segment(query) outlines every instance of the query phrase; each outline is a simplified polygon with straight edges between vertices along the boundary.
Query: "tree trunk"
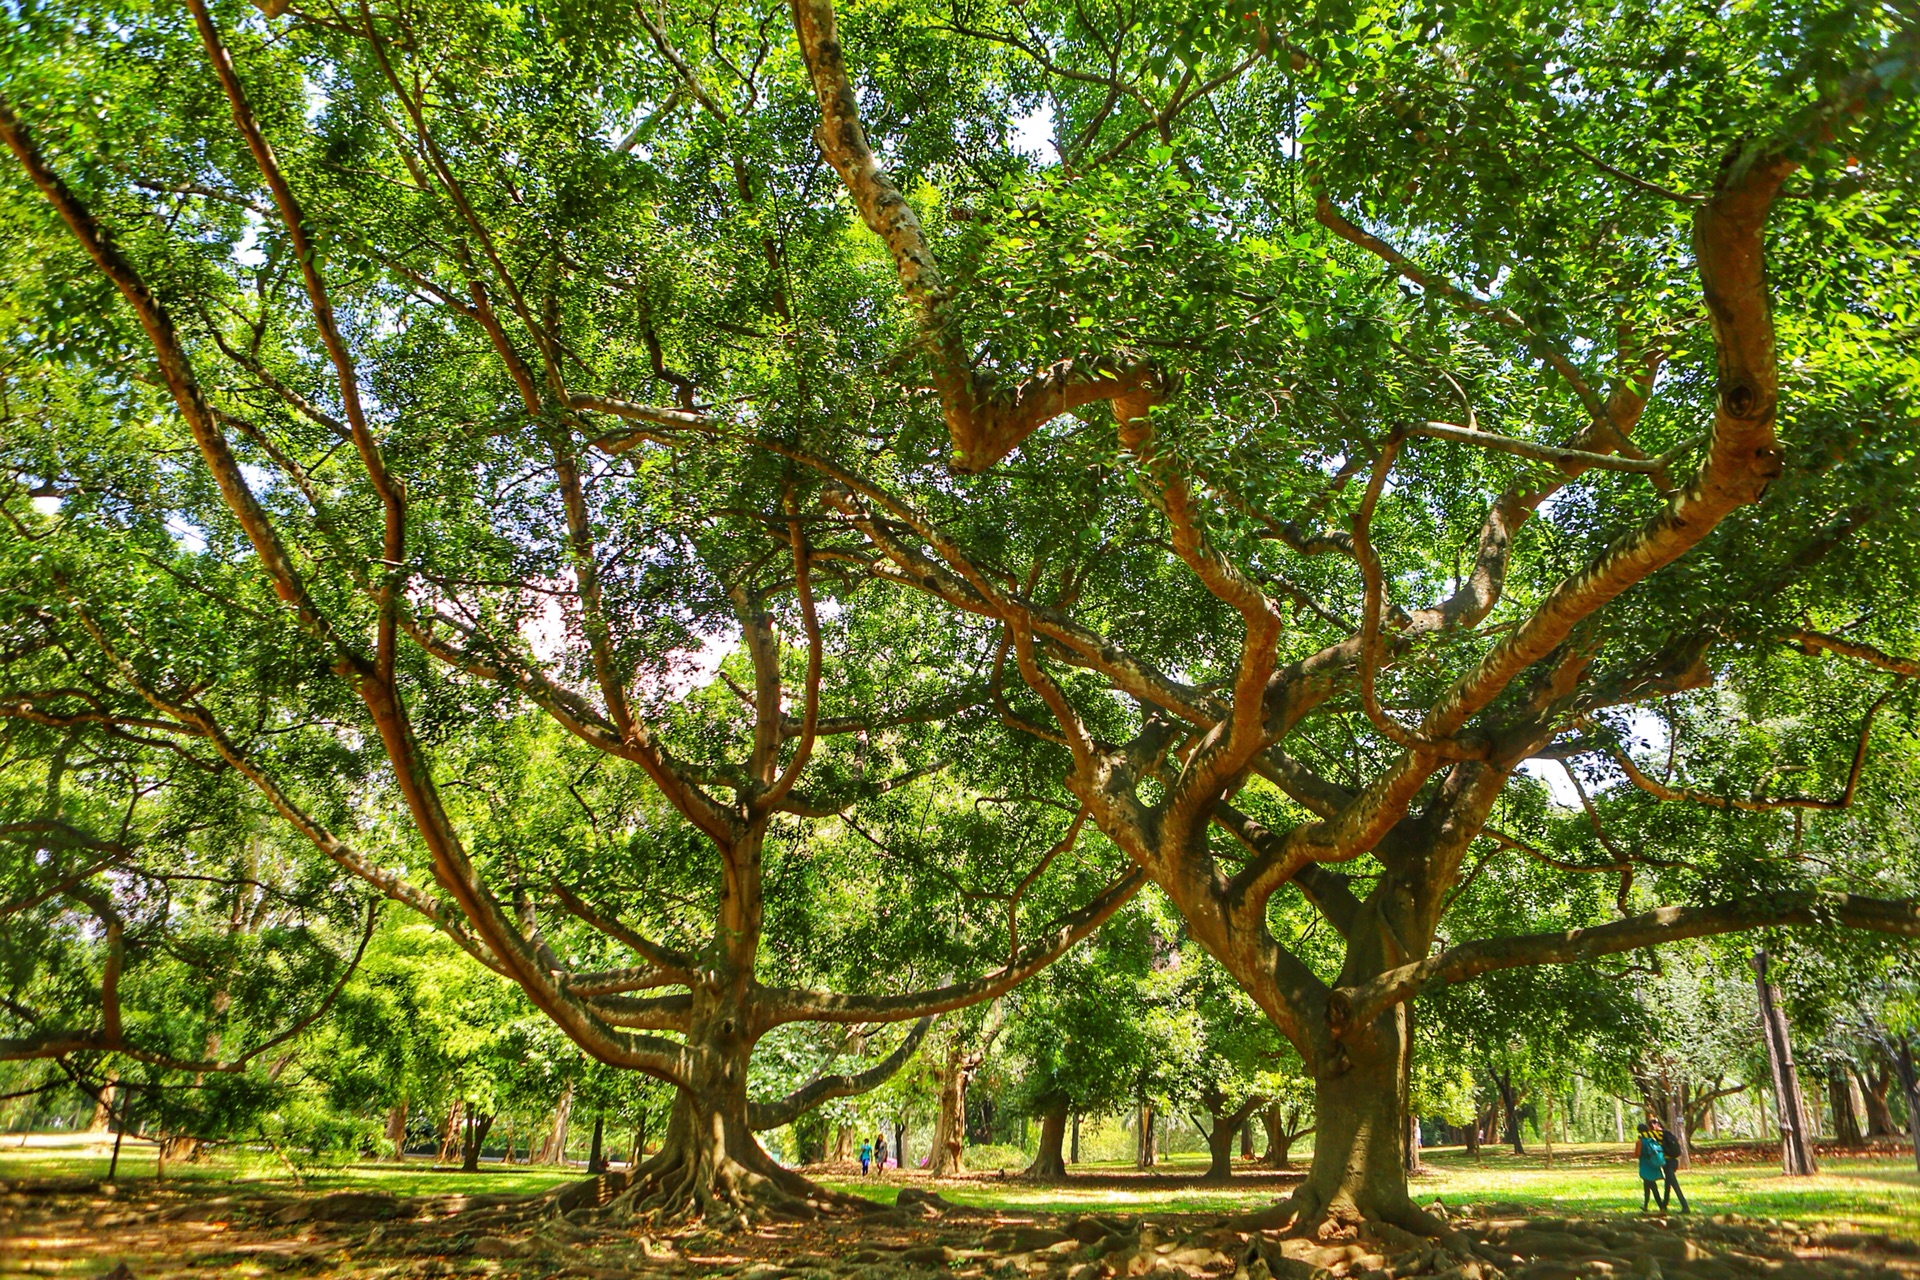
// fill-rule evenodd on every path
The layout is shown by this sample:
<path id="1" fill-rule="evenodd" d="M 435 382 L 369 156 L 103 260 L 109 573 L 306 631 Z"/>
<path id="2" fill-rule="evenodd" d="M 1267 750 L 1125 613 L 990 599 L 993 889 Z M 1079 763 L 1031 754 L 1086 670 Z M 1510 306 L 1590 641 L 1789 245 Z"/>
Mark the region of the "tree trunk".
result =
<path id="1" fill-rule="evenodd" d="M 1778 992 L 1767 979 L 1767 956 L 1764 950 L 1756 950 L 1752 961 L 1759 1000 L 1759 1013 L 1773 1081 L 1781 1139 L 1783 1172 L 1789 1176 L 1810 1176 L 1817 1171 L 1806 1129 L 1805 1109 L 1802 1101 L 1799 1081 L 1792 1054 L 1791 1041 L 1784 1014 L 1778 1007 Z"/>
<path id="2" fill-rule="evenodd" d="M 1228 1113 L 1222 1105 L 1211 1112 L 1211 1130 L 1206 1134 L 1210 1162 L 1204 1181 L 1210 1184 L 1223 1184 L 1231 1181 L 1234 1139 L 1239 1126 L 1235 1121 L 1233 1113 Z"/>
<path id="3" fill-rule="evenodd" d="M 936 1073 L 940 1086 L 939 1105 L 928 1174 L 935 1177 L 954 1175 L 963 1171 L 965 1090 L 966 1086 L 965 1047 L 956 1040 L 949 1048 L 944 1068 Z"/>
<path id="4" fill-rule="evenodd" d="M 1151 1105 L 1143 1102 L 1139 1107 L 1138 1118 L 1136 1166 L 1142 1169 L 1149 1169 L 1154 1166 L 1158 1158 L 1155 1128 L 1155 1112 Z"/>
<path id="5" fill-rule="evenodd" d="M 477 1172 L 482 1147 L 495 1120 L 493 1115 L 480 1113 L 468 1109 L 464 1130 L 465 1134 L 462 1151 L 462 1170 L 466 1172 Z"/>
<path id="6" fill-rule="evenodd" d="M 1515 1155 L 1525 1154 L 1518 1110 L 1519 1092 L 1514 1085 L 1511 1073 L 1504 1074 L 1494 1073 L 1494 1078 L 1504 1116 L 1506 1140 L 1510 1143 Z"/>
<path id="7" fill-rule="evenodd" d="M 1244 1160 L 1252 1160 L 1256 1154 L 1254 1139 L 1253 1120 L 1249 1119 L 1242 1123 L 1239 1130 L 1240 1140 L 1240 1148 L 1239 1155 Z"/>
<path id="8" fill-rule="evenodd" d="M 1421 1155 L 1422 1147 L 1422 1138 L 1419 1117 L 1410 1112 L 1408 1116 L 1407 1135 L 1403 1150 L 1405 1171 L 1410 1175 L 1424 1172 Z"/>
<path id="9" fill-rule="evenodd" d="M 1465 1154 L 1477 1160 L 1480 1156 L 1481 1143 L 1493 1109 L 1477 1107 L 1466 1129 L 1465 1138 Z"/>
<path id="10" fill-rule="evenodd" d="M 832 1160 L 837 1163 L 843 1163 L 851 1159 L 853 1136 L 853 1125 L 843 1123 L 836 1126 Z"/>
<path id="11" fill-rule="evenodd" d="M 893 1122 L 894 1136 L 894 1167 L 898 1170 L 903 1171 L 907 1168 L 906 1159 L 905 1139 L 907 1131 L 907 1126 L 904 1120 L 897 1120 Z"/>
<path id="12" fill-rule="evenodd" d="M 1868 1137 L 1894 1137 L 1897 1133 L 1888 1099 L 1894 1076 L 1889 1064 L 1884 1059 L 1874 1063 L 1872 1069 L 1859 1072 L 1867 1121 Z"/>
<path id="13" fill-rule="evenodd" d="M 1909 1132 L 1914 1150 L 1916 1169 L 1920 1169 L 1920 1075 L 1916 1071 L 1916 1064 L 1910 1039 L 1902 1035 L 1893 1059 L 1893 1063 L 1907 1102 Z"/>
<path id="14" fill-rule="evenodd" d="M 573 1097 L 573 1085 L 569 1081 L 557 1103 L 552 1116 L 551 1125 L 538 1153 L 530 1158 L 540 1164 L 551 1165 L 564 1163 Z"/>
<path id="15" fill-rule="evenodd" d="M 1260 1115 L 1266 1134 L 1267 1144 L 1262 1163 L 1269 1169 L 1283 1170 L 1292 1168 L 1289 1157 L 1290 1147 L 1295 1135 L 1291 1123 L 1298 1113 L 1285 1114 L 1279 1104 L 1270 1104 Z"/>
<path id="16" fill-rule="evenodd" d="M 1062 1151 L 1067 1127 L 1069 1108 L 1064 1100 L 1041 1111 L 1041 1126 L 1036 1156 L 1025 1172 L 1025 1176 L 1036 1180 L 1051 1181 L 1064 1180 L 1067 1175 Z"/>
<path id="17" fill-rule="evenodd" d="M 1864 1142 L 1859 1119 L 1854 1107 L 1846 1068 L 1843 1063 L 1835 1061 L 1830 1064 L 1828 1079 L 1829 1101 L 1834 1120 L 1834 1138 L 1837 1143 L 1844 1146 L 1859 1146 Z"/>
<path id="18" fill-rule="evenodd" d="M 95 1096 L 95 1105 L 92 1112 L 88 1132 L 93 1133 L 106 1133 L 112 1126 L 115 1087 L 118 1077 L 118 1071 L 108 1071 L 105 1082 Z M 1882 1094 L 1883 1100 L 1885 1091 L 1883 1086 Z"/>
<path id="19" fill-rule="evenodd" d="M 1620 1099 L 1616 1096 L 1613 1100 L 1613 1112 L 1617 1143 L 1625 1143 L 1624 1118 L 1624 1109 Z"/>
<path id="20" fill-rule="evenodd" d="M 442 1143 L 436 1158 L 436 1164 L 445 1165 L 460 1148 L 461 1135 L 465 1112 L 465 1105 L 463 1100 L 456 1099 L 450 1107 L 443 1135 Z"/>
<path id="21" fill-rule="evenodd" d="M 1674 1134 L 1680 1148 L 1674 1159 L 1675 1169 L 1684 1171 L 1691 1167 L 1691 1146 L 1685 1118 L 1685 1109 L 1682 1101 L 1686 1086 L 1684 1080 L 1675 1087 L 1667 1089 L 1664 1096 L 1666 1113 L 1663 1123 L 1669 1131 Z"/>
<path id="22" fill-rule="evenodd" d="M 594 1125 L 591 1135 L 587 1169 L 590 1174 L 600 1174 L 606 1172 L 607 1167 L 604 1154 L 604 1113 L 596 1113 Z"/>
<path id="23" fill-rule="evenodd" d="M 1072 1117 L 1072 1125 L 1070 1162 L 1076 1165 L 1081 1162 L 1081 1114 L 1076 1110 Z"/>
<path id="24" fill-rule="evenodd" d="M 1367 1035 L 1343 1041 L 1342 1052 L 1316 1070 L 1314 1154 L 1305 1180 L 1289 1199 L 1265 1215 L 1263 1225 L 1284 1225 L 1292 1230 L 1317 1229 L 1317 1224 L 1384 1221 L 1424 1236 L 1444 1235 L 1446 1228 L 1414 1204 L 1409 1195 L 1403 1150 L 1409 1132 L 1403 1056 L 1411 1050 L 1404 1004 L 1381 1016 Z"/>
<path id="25" fill-rule="evenodd" d="M 390 1143 L 393 1161 L 403 1161 L 405 1157 L 406 1131 L 408 1105 L 404 1100 L 393 1104 L 390 1108 L 385 1128 L 385 1135 Z"/>

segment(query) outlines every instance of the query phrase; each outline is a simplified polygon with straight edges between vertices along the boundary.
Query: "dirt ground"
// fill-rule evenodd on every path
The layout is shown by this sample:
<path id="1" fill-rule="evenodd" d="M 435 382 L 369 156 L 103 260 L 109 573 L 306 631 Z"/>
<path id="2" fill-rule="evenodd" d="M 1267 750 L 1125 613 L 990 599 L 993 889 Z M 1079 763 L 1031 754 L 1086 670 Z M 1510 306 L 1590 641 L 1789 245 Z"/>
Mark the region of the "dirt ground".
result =
<path id="1" fill-rule="evenodd" d="M 1466 1280 L 1571 1280 L 1612 1276 L 1651 1280 L 1829 1280 L 1920 1280 L 1920 1244 L 1864 1234 L 1822 1234 L 1732 1216 L 1552 1218 L 1505 1216 L 1497 1205 L 1455 1216 L 1453 1242 L 1424 1241 L 1392 1229 L 1308 1242 L 1231 1230 L 1217 1214 L 1079 1215 L 1023 1214 L 953 1205 L 934 1193 L 909 1188 L 891 1210 L 728 1234 L 697 1231 L 658 1235 L 589 1207 L 564 1213 L 552 1197 L 462 1196 L 397 1197 L 384 1192 L 348 1191 L 317 1195 L 184 1183 L 163 1187 L 43 1181 L 0 1185 L 0 1276 L 151 1278 L 293 1276 L 419 1278 L 466 1277 L 670 1280 L 694 1276 L 749 1280 L 1187 1280 L 1391 1280 L 1411 1276 Z"/>

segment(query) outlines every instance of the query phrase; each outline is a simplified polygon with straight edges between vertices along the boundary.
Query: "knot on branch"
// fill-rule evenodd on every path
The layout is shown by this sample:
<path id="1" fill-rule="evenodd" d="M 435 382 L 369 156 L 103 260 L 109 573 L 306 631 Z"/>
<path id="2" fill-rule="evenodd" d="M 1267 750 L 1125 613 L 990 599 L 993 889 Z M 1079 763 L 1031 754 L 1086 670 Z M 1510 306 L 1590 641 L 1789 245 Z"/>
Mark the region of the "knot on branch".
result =
<path id="1" fill-rule="evenodd" d="M 1729 417 L 1743 421 L 1759 421 L 1771 416 L 1774 408 L 1774 400 L 1755 379 L 1745 374 L 1735 374 L 1722 379 L 1719 391 L 1721 410 Z"/>

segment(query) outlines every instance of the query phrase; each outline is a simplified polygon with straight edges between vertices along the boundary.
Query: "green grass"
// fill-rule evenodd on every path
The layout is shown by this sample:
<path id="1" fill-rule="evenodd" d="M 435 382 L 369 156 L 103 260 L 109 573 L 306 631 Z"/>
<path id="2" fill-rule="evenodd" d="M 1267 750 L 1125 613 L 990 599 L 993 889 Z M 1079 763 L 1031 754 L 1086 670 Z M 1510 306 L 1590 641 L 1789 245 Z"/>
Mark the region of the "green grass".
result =
<path id="1" fill-rule="evenodd" d="M 1695 1213 L 1729 1213 L 1813 1225 L 1849 1224 L 1860 1229 L 1920 1239 L 1920 1176 L 1909 1157 L 1881 1159 L 1828 1159 L 1814 1179 L 1787 1179 L 1772 1164 L 1697 1165 L 1680 1177 Z M 1551 1169 L 1538 1149 L 1520 1157 L 1488 1147 L 1477 1161 L 1458 1148 L 1429 1149 L 1424 1155 L 1430 1171 L 1412 1182 L 1413 1195 L 1425 1204 L 1438 1197 L 1451 1205 L 1512 1205 L 1529 1214 L 1564 1217 L 1639 1211 L 1640 1185 L 1626 1149 L 1610 1143 L 1557 1147 Z M 942 1185 L 941 1194 L 959 1203 L 1029 1212 L 1231 1212 L 1269 1203 L 1283 1190 L 1271 1182 L 1227 1188 L 1093 1185 L 1036 1186 L 981 1180 Z M 839 1189 L 891 1202 L 899 1185 L 855 1178 L 831 1181 Z M 1173 1156 L 1158 1172 L 1199 1176 L 1207 1163 L 1202 1155 Z M 1130 1164 L 1087 1164 L 1074 1167 L 1082 1175 L 1130 1175 Z"/>
<path id="2" fill-rule="evenodd" d="M 380 1189 L 399 1195 L 533 1193 L 583 1177 L 578 1169 L 483 1166 L 478 1174 L 438 1171 L 420 1160 L 404 1166 L 375 1163 L 301 1165 L 304 1190 L 321 1193 L 345 1189 Z M 64 1180 L 99 1181 L 106 1177 L 111 1157 L 110 1146 L 71 1136 L 41 1137 L 31 1146 L 19 1147 L 17 1135 L 0 1136 L 0 1179 L 11 1181 Z M 223 1149 L 198 1162 L 170 1162 L 161 1183 L 224 1184 L 246 1189 L 293 1190 L 297 1183 L 285 1164 L 268 1152 Z M 146 1143 L 129 1143 L 122 1148 L 117 1178 L 124 1182 L 152 1185 L 156 1172 L 156 1148 Z"/>
<path id="3" fill-rule="evenodd" d="M 1730 1213 L 1811 1225 L 1841 1224 L 1920 1240 L 1920 1176 L 1909 1157 L 1878 1159 L 1828 1159 L 1814 1179 L 1786 1179 L 1771 1164 L 1697 1165 L 1681 1178 L 1696 1213 Z M 1552 1169 L 1537 1149 L 1522 1157 L 1488 1147 L 1476 1161 L 1457 1148 L 1430 1149 L 1424 1154 L 1431 1171 L 1413 1182 L 1414 1195 L 1424 1203 L 1440 1197 L 1450 1205 L 1507 1205 L 1546 1217 L 1638 1212 L 1640 1187 L 1626 1150 L 1614 1144 L 1557 1147 Z M 1156 1172 L 1196 1178 L 1192 1185 L 1145 1182 L 1129 1187 L 1131 1165 L 1085 1164 L 1074 1167 L 1089 1183 L 1047 1186 L 983 1177 L 941 1183 L 940 1194 L 959 1203 L 1026 1213 L 1218 1213 L 1242 1210 L 1270 1202 L 1284 1189 L 1273 1181 L 1243 1182 L 1224 1188 L 1198 1185 L 1204 1157 L 1176 1156 Z M 578 1169 L 483 1167 L 482 1173 L 437 1172 L 418 1162 L 402 1167 L 373 1163 L 302 1169 L 308 1192 L 372 1187 L 402 1194 L 537 1192 L 582 1176 Z M 104 1150 L 75 1137 L 40 1139 L 23 1149 L 12 1136 L 0 1139 L 0 1180 L 97 1179 L 104 1177 L 108 1158 Z M 287 1167 L 268 1152 L 224 1151 L 201 1163 L 170 1165 L 165 1180 L 264 1190 L 293 1190 Z M 150 1186 L 156 1164 L 152 1146 L 130 1144 L 122 1153 L 120 1179 Z M 828 1186 L 887 1202 L 897 1197 L 902 1181 L 828 1178 Z"/>

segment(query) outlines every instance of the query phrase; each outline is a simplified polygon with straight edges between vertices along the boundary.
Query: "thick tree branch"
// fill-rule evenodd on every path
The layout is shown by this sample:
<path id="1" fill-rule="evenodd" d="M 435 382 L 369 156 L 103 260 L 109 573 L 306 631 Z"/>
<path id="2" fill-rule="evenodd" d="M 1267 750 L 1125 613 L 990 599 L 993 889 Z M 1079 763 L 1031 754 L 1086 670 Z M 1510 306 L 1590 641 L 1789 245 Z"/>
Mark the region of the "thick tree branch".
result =
<path id="1" fill-rule="evenodd" d="M 954 467 L 967 472 L 985 471 L 1047 421 L 1085 405 L 1143 393 L 1159 398 L 1169 389 L 1151 362 L 1128 354 L 1064 360 L 1008 389 L 974 370 L 950 311 L 952 297 L 920 221 L 900 190 L 883 172 L 866 139 L 838 35 L 832 0 L 793 0 L 795 26 L 822 117 L 815 135 L 822 155 L 839 175 L 868 228 L 886 244 L 906 298 L 916 308 L 954 449 Z"/>
<path id="2" fill-rule="evenodd" d="M 1329 1013 L 1336 1035 L 1368 1026 L 1382 1013 L 1435 982 L 1458 982 L 1495 970 L 1546 964 L 1575 963 L 1664 943 L 1766 927 L 1845 927 L 1920 938 L 1920 905 L 1911 902 L 1868 898 L 1855 895 L 1812 893 L 1789 898 L 1758 898 L 1705 907 L 1666 906 L 1623 920 L 1591 928 L 1474 941 L 1457 945 L 1424 960 L 1396 967 L 1359 986 L 1336 989 Z"/>
<path id="3" fill-rule="evenodd" d="M 750 1127 L 759 1132 L 781 1127 L 825 1101 L 867 1093 L 893 1077 L 918 1048 L 932 1024 L 933 1018 L 925 1017 L 916 1022 L 893 1052 L 877 1063 L 859 1072 L 819 1075 L 783 1098 L 772 1102 L 750 1103 L 748 1117 Z"/>
<path id="4" fill-rule="evenodd" d="M 1067 916 L 1031 945 L 1026 954 L 1016 963 L 977 978 L 926 991 L 888 995 L 858 995 L 790 988 L 762 988 L 755 997 L 755 1022 L 762 1030 L 791 1021 L 814 1021 L 841 1023 L 906 1020 L 932 1016 L 994 999 L 1043 969 L 1106 921 L 1137 893 L 1145 882 L 1145 874 L 1135 868 L 1125 874 L 1087 904 Z"/>

